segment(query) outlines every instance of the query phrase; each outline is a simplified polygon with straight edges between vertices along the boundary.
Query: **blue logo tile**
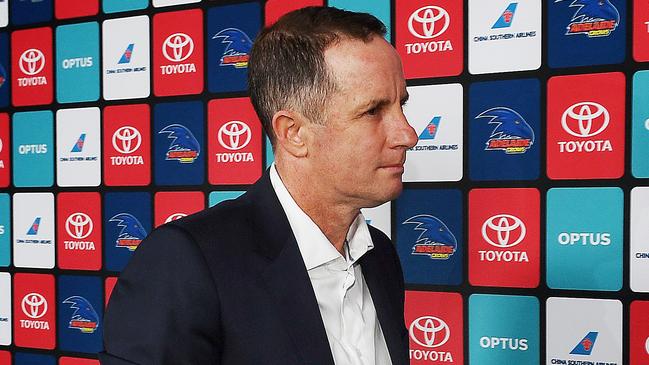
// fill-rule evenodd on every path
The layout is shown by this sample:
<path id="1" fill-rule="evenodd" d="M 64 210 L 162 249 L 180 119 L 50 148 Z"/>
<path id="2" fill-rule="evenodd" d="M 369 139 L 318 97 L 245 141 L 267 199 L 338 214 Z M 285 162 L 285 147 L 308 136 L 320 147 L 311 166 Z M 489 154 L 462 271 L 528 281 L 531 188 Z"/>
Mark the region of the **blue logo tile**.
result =
<path id="1" fill-rule="evenodd" d="M 14 365 L 56 365 L 56 360 L 54 356 L 26 353 L 22 353 L 16 352 L 14 355 Z"/>
<path id="2" fill-rule="evenodd" d="M 96 22 L 83 23 L 61 26 L 56 28 L 56 80 L 57 100 L 61 103 L 96 101 L 99 97 L 99 75 L 100 71 L 99 46 L 99 28 Z"/>
<path id="3" fill-rule="evenodd" d="M 21 25 L 28 24 L 51 21 L 52 17 L 52 8 L 53 10 L 52 0 L 12 0 L 10 8 L 10 20 L 13 25 Z"/>
<path id="4" fill-rule="evenodd" d="M 557 0 L 546 2 L 548 6 L 548 62 L 550 67 L 554 68 L 593 65 L 622 63 L 625 59 L 626 39 L 626 23 L 627 19 L 626 0 Z"/>
<path id="5" fill-rule="evenodd" d="M 518 80 L 475 83 L 470 86 L 469 153 L 469 171 L 471 180 L 531 180 L 539 178 L 540 166 L 540 85 L 537 79 Z"/>
<path id="6" fill-rule="evenodd" d="M 259 3 L 248 3 L 215 7 L 208 10 L 207 16 L 208 22 L 208 33 L 206 38 L 208 58 L 208 88 L 210 92 L 224 92 L 245 91 L 247 87 L 247 79 L 248 61 L 252 44 L 261 26 L 261 12 Z"/>
<path id="7" fill-rule="evenodd" d="M 103 314 L 103 287 L 101 278 L 92 276 L 71 276 L 63 275 L 58 278 L 57 300 L 58 314 L 57 322 L 58 336 L 58 347 L 62 350 L 89 353 L 96 353 L 102 350 Z"/>
<path id="8" fill-rule="evenodd" d="M 10 97 L 10 71 L 9 48 L 9 38 L 7 33 L 0 33 L 0 107 L 5 107 L 9 105 Z"/>
<path id="9" fill-rule="evenodd" d="M 397 232 L 396 245 L 403 269 L 406 282 L 416 284 L 439 284 L 458 285 L 463 281 L 462 269 L 464 245 L 462 223 L 463 219 L 462 210 L 462 198 L 460 190 L 420 190 L 410 189 L 404 191 L 396 202 L 397 212 Z"/>
<path id="10" fill-rule="evenodd" d="M 540 308 L 537 297 L 524 296 L 472 294 L 469 299 L 469 362 L 473 365 L 487 365 L 520 364 L 532 365 L 539 364 L 540 358 Z"/>
<path id="11" fill-rule="evenodd" d="M 555 188 L 549 190 L 547 196 L 547 228 L 546 232 L 547 256 L 546 260 L 547 270 L 547 283 L 549 287 L 558 289 L 597 290 L 618 291 L 622 286 L 623 222 L 623 191 L 619 188 Z"/>
<path id="12" fill-rule="evenodd" d="M 203 105 L 199 100 L 192 102 L 184 102 L 159 104 L 154 107 L 154 168 L 155 184 L 160 185 L 198 185 L 204 183 L 205 173 L 205 157 L 207 153 L 204 128 L 205 124 Z"/>
<path id="13" fill-rule="evenodd" d="M 152 222 L 151 211 L 152 204 L 150 193 L 106 193 L 104 197 L 104 248 L 106 269 L 112 271 L 122 271 L 141 242 L 151 231 Z"/>
<path id="14" fill-rule="evenodd" d="M 34 112 L 18 112 L 13 115 L 12 149 L 13 153 L 13 182 L 16 187 L 48 187 L 53 185 L 54 168 L 53 121 L 53 115 L 51 111 L 36 111 Z"/>

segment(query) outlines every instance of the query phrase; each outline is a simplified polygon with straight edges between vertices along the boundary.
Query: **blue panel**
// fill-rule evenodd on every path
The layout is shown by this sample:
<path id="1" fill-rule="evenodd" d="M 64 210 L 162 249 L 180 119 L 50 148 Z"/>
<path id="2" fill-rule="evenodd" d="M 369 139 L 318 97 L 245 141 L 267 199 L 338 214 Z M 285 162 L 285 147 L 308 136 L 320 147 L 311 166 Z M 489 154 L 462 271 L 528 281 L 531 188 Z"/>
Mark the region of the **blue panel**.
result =
<path id="1" fill-rule="evenodd" d="M 542 143 L 540 129 L 540 85 L 538 79 L 527 79 L 525 80 L 499 81 L 472 84 L 470 88 L 469 143 L 469 171 L 471 180 L 532 180 L 539 177 L 540 169 L 540 151 Z"/>
<path id="2" fill-rule="evenodd" d="M 56 360 L 54 356 L 37 354 L 21 353 L 18 352 L 14 354 L 14 365 L 56 365 Z"/>
<path id="3" fill-rule="evenodd" d="M 9 38 L 8 33 L 0 33 L 0 107 L 6 107 L 9 105 L 10 97 L 10 86 L 11 82 L 9 77 L 10 73 L 9 46 Z"/>
<path id="4" fill-rule="evenodd" d="M 154 107 L 154 128 L 153 132 L 154 144 L 154 176 L 156 185 L 198 185 L 204 183 L 205 173 L 205 164 L 204 160 L 207 153 L 204 132 L 205 125 L 203 105 L 199 100 L 192 102 L 186 102 L 159 104 Z"/>
<path id="5" fill-rule="evenodd" d="M 397 214 L 395 224 L 397 228 L 396 246 L 403 268 L 406 283 L 419 284 L 438 284 L 459 285 L 463 279 L 463 256 L 464 246 L 463 233 L 462 196 L 459 190 L 406 189 L 396 202 Z"/>
<path id="6" fill-rule="evenodd" d="M 555 1 L 546 1 L 548 8 L 548 60 L 549 66 L 554 68 L 593 65 L 622 63 L 625 58 L 627 13 L 625 0 L 557 0 Z"/>
<path id="7" fill-rule="evenodd" d="M 151 211 L 152 206 L 150 193 L 106 193 L 104 197 L 104 248 L 106 269 L 112 271 L 121 271 L 126 265 L 139 244 L 151 231 L 152 222 Z"/>
<path id="8" fill-rule="evenodd" d="M 63 275 L 58 278 L 57 296 L 58 316 L 57 320 L 58 338 L 58 346 L 61 350 L 91 353 L 96 353 L 102 350 L 103 310 L 103 286 L 101 277 L 87 276 L 69 276 Z"/>
<path id="9" fill-rule="evenodd" d="M 53 9 L 53 0 L 12 0 L 10 6 L 10 22 L 15 25 L 20 25 L 44 22 L 50 21 L 52 19 Z"/>
<path id="10" fill-rule="evenodd" d="M 207 68 L 208 72 L 208 88 L 210 92 L 222 92 L 245 91 L 247 87 L 247 74 L 249 54 L 254 40 L 261 26 L 261 12 L 259 3 L 246 3 L 226 6 L 215 7 L 208 10 L 208 31 L 206 39 L 208 58 Z"/>

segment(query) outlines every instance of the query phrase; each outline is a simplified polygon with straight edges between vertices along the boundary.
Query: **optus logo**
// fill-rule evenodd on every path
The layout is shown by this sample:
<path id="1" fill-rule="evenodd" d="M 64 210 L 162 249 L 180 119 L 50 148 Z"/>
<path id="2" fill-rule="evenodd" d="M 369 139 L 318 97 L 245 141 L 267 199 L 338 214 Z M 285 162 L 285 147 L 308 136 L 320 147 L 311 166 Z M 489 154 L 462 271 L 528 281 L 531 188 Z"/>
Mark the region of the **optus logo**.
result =
<path id="1" fill-rule="evenodd" d="M 436 348 L 445 344 L 449 339 L 451 334 L 449 326 L 442 319 L 432 316 L 423 316 L 414 320 L 409 327 L 409 333 L 412 340 L 419 345 L 428 348 Z"/>
<path id="2" fill-rule="evenodd" d="M 446 10 L 438 6 L 425 6 L 414 11 L 410 16 L 408 22 L 408 29 L 413 36 L 423 39 L 430 39 L 435 38 L 444 33 L 448 28 L 450 24 L 450 16 Z"/>

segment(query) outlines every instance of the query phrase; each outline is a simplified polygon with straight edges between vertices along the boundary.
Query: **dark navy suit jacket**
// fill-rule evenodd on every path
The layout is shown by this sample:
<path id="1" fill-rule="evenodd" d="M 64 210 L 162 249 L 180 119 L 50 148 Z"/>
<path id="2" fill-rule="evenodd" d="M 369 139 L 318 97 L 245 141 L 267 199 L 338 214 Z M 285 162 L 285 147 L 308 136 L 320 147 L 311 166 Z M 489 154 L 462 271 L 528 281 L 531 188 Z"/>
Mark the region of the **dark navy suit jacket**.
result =
<path id="1" fill-rule="evenodd" d="M 113 292 L 105 315 L 104 328 L 105 351 L 98 356 L 102 365 L 149 364 L 334 365 L 333 359 L 313 289 L 289 223 L 266 174 L 242 197 L 157 228 L 141 243 L 126 269 L 122 273 Z M 404 284 L 399 260 L 389 238 L 371 226 L 370 231 L 375 246 L 359 260 L 364 277 L 370 291 L 393 364 L 408 365 L 408 338 L 403 318 L 404 300 Z"/>

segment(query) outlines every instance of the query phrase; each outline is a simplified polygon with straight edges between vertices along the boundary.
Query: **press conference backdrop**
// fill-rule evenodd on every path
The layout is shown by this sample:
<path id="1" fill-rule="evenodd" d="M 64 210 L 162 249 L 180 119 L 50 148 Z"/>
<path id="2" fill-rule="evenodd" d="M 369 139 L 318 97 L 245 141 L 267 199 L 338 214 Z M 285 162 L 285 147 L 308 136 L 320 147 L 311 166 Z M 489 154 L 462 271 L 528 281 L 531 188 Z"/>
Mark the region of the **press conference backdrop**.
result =
<path id="1" fill-rule="evenodd" d="M 409 330 L 411 364 L 648 364 L 649 358 L 649 73 L 649 10 L 647 0 L 329 0 L 328 5 L 373 13 L 388 25 L 388 37 L 402 57 L 411 98 L 404 110 L 420 140 L 407 154 L 404 194 L 395 201 L 364 212 L 367 219 L 393 238 L 403 266 L 408 290 L 405 318 Z M 258 179 L 272 160 L 272 152 L 246 94 L 246 75 L 251 44 L 261 27 L 291 9 L 309 5 L 322 5 L 322 1 L 101 0 L 0 0 L 0 317 L 0 364 L 97 364 L 96 353 L 102 349 L 102 321 L 105 305 L 117 278 L 144 237 L 155 227 L 239 195 Z"/>

